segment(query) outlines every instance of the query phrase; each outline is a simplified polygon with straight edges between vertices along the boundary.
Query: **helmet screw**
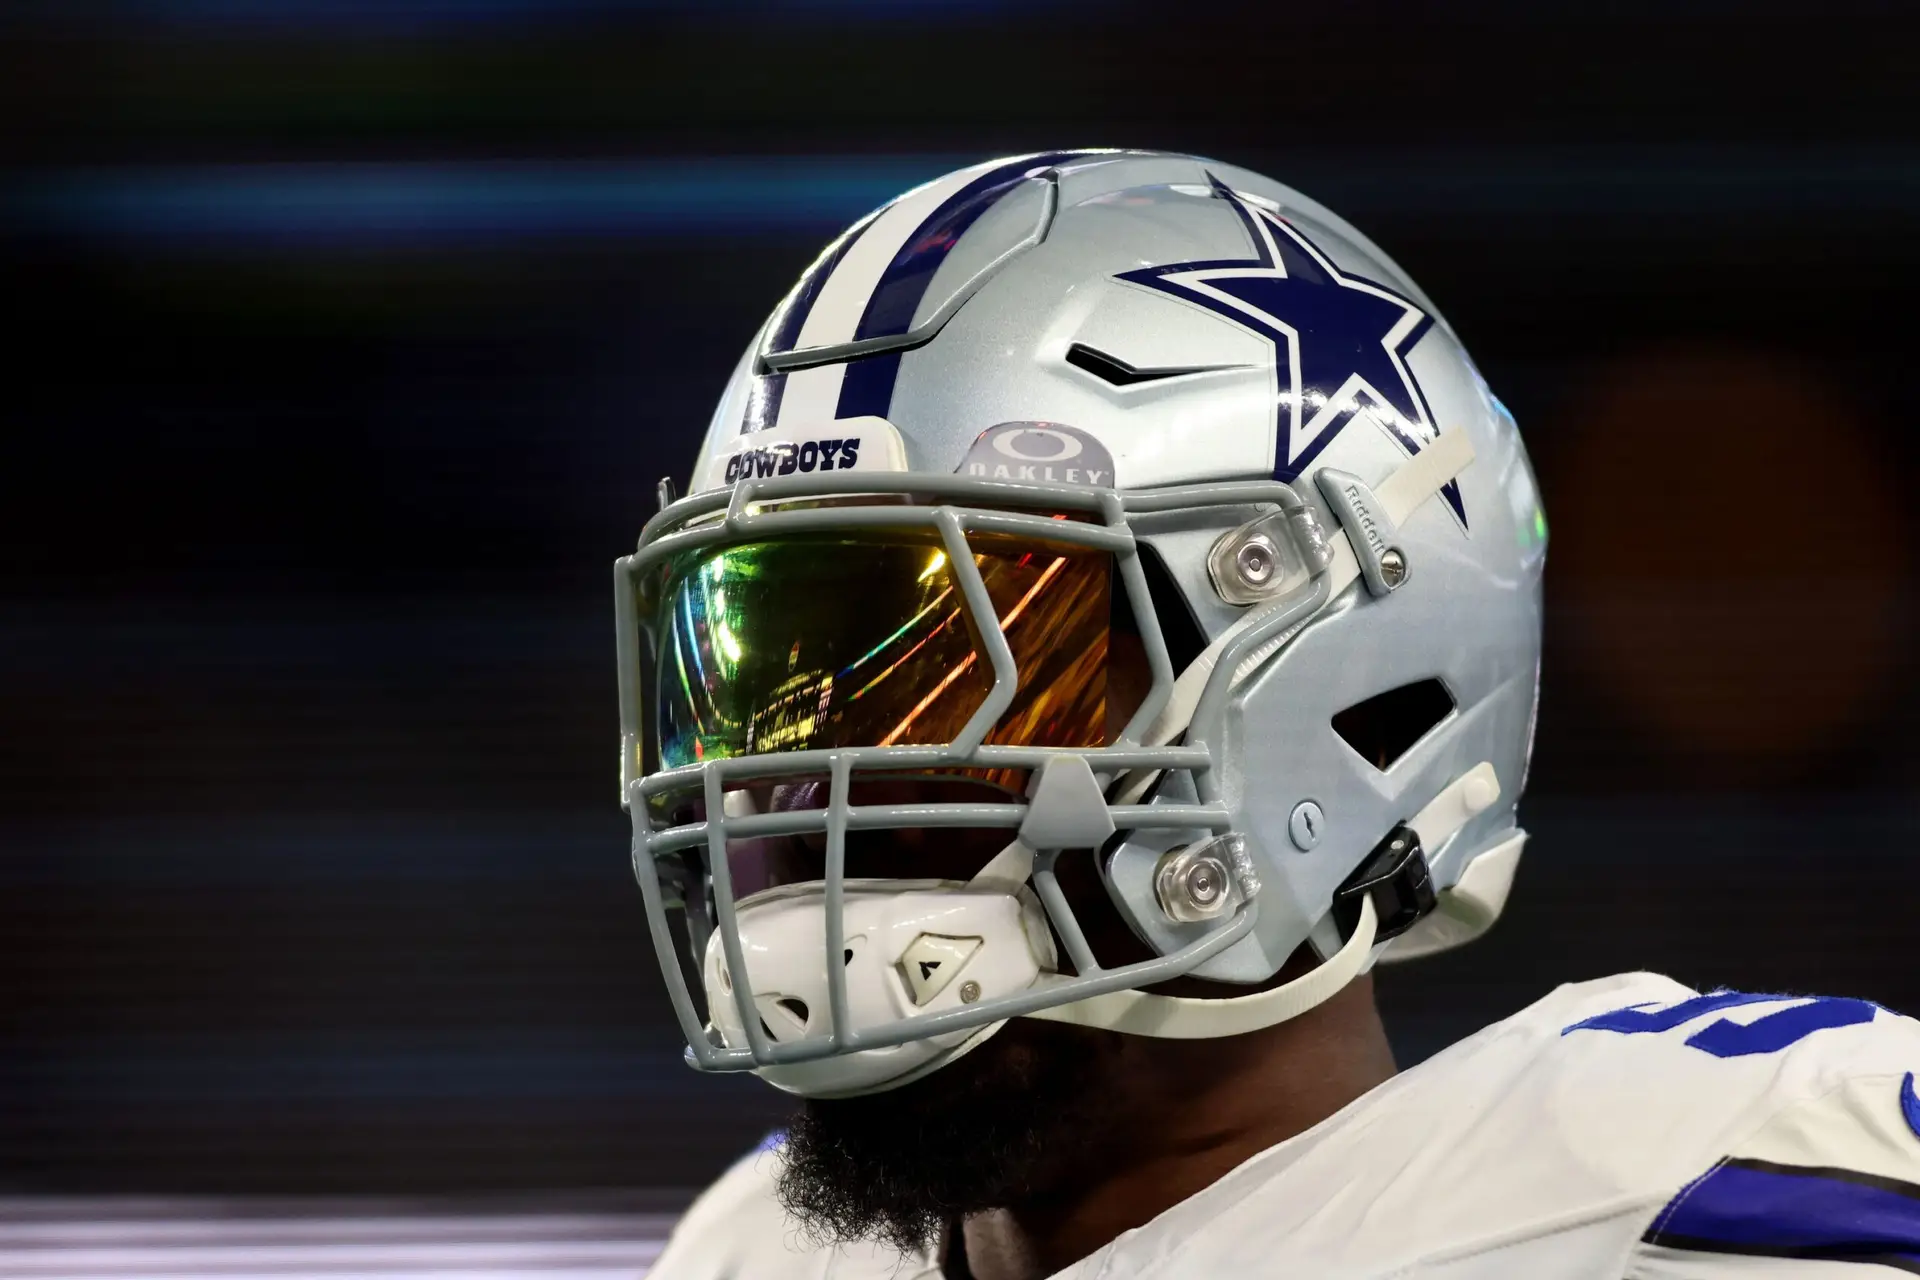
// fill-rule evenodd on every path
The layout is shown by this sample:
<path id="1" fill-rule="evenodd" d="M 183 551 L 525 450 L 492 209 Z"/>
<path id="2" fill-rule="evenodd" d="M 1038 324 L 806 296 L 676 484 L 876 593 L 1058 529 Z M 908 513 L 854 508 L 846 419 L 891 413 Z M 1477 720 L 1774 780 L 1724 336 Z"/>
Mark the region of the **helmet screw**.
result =
<path id="1" fill-rule="evenodd" d="M 1183 885 L 1189 899 L 1198 905 L 1209 905 L 1223 893 L 1224 871 L 1217 863 L 1203 860 L 1194 864 L 1187 873 Z"/>
<path id="2" fill-rule="evenodd" d="M 1189 850 L 1164 858 L 1155 876 L 1156 895 L 1163 911 L 1170 919 L 1182 923 L 1196 923 L 1219 916 L 1230 905 L 1232 880 L 1226 863 L 1211 853 Z"/>
<path id="3" fill-rule="evenodd" d="M 1407 565 L 1403 555 L 1397 548 L 1389 548 L 1380 554 L 1378 563 L 1381 579 L 1389 589 L 1398 588 L 1407 578 Z"/>
<path id="4" fill-rule="evenodd" d="M 979 983 L 973 980 L 967 980 L 960 985 L 959 992 L 959 997 L 962 1003 L 969 1004 L 977 1002 L 982 994 L 982 989 Z"/>
<path id="5" fill-rule="evenodd" d="M 1312 800 L 1303 800 L 1294 807 L 1288 820 L 1288 830 L 1290 838 L 1298 850 L 1305 852 L 1312 850 L 1320 841 L 1326 825 L 1326 818 L 1320 806 Z"/>
<path id="6" fill-rule="evenodd" d="M 1262 586 L 1270 580 L 1275 570 L 1276 562 L 1276 551 L 1270 540 L 1260 535 L 1255 535 L 1243 542 L 1235 554 L 1235 568 L 1242 581 L 1250 586 Z"/>

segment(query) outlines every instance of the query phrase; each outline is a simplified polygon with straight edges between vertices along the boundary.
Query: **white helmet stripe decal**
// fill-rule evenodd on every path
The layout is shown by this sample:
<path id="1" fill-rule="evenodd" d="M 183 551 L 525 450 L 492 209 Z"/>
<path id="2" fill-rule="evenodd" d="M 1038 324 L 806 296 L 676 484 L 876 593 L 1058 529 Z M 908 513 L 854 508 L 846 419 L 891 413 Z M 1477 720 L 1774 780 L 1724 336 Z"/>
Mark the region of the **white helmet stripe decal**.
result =
<path id="1" fill-rule="evenodd" d="M 907 193 L 885 208 L 843 251 L 815 293 L 790 349 L 830 346 L 852 341 L 870 300 L 897 255 L 932 214 L 981 175 L 1006 163 L 994 161 L 963 169 Z M 781 382 L 774 421 L 746 425 L 759 428 L 788 429 L 832 421 L 839 416 L 839 399 L 847 367 L 843 361 L 770 377 Z"/>
<path id="2" fill-rule="evenodd" d="M 808 308 L 796 335 L 775 334 L 774 347 L 786 352 L 828 348 L 906 329 L 932 275 L 967 225 L 1024 175 L 1087 152 L 1032 153 L 978 164 L 913 190 L 882 210 L 855 238 L 842 244 L 837 260 L 826 263 L 824 279 L 814 282 Z M 756 428 L 800 429 L 839 417 L 884 416 L 889 408 L 899 353 L 868 355 L 856 366 L 843 361 L 789 373 L 780 389 L 775 419 L 749 424 Z M 789 317 L 780 328 L 793 327 Z"/>
<path id="3" fill-rule="evenodd" d="M 770 427 L 778 430 L 800 429 L 810 426 L 824 426 L 837 418 L 840 390 L 848 365 L 841 362 L 770 376 L 785 382 L 778 403 L 777 417 Z"/>
<path id="4" fill-rule="evenodd" d="M 867 229 L 836 266 L 817 296 L 793 345 L 795 349 L 834 345 L 852 341 L 869 301 L 899 250 L 904 247 L 926 219 L 951 196 L 1004 161 L 992 161 L 955 172 L 907 193 L 888 207 Z"/>

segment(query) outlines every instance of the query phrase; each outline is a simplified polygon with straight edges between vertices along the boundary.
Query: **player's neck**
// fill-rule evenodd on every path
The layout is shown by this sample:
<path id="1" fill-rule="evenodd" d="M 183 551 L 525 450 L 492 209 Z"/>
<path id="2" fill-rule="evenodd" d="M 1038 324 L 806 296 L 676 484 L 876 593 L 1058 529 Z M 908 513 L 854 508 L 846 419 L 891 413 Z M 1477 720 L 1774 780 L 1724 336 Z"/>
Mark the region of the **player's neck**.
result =
<path id="1" fill-rule="evenodd" d="M 1249 1036 L 1210 1042 L 1140 1041 L 1137 1090 L 1131 1090 L 1125 1123 L 1137 1128 L 1126 1159 L 1083 1171 L 1070 1185 L 1020 1204 L 974 1216 L 963 1225 L 967 1271 L 977 1280 L 1034 1280 L 1051 1275 L 1209 1186 L 1250 1158 L 1316 1125 L 1393 1075 L 1396 1068 L 1373 1001 L 1371 980 L 1363 978 L 1324 1005 L 1299 1019 Z"/>

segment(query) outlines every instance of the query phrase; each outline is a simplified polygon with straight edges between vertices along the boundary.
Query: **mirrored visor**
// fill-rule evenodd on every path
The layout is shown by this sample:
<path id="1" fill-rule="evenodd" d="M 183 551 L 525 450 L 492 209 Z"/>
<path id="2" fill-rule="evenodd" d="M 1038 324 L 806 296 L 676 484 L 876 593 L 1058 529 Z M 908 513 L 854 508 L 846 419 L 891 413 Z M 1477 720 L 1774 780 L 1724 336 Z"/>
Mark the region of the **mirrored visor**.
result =
<path id="1" fill-rule="evenodd" d="M 943 744 L 953 739 L 985 701 L 993 685 L 993 668 L 937 531 L 908 529 L 791 537 L 686 553 L 666 564 L 654 608 L 654 710 L 659 766 L 667 769 L 710 759 L 821 748 Z M 969 546 L 1019 669 L 1016 696 L 985 741 L 1011 745 L 1098 746 L 1112 742 L 1131 707 L 1110 707 L 1108 669 L 1113 568 L 1109 553 L 1065 545 L 975 534 Z"/>

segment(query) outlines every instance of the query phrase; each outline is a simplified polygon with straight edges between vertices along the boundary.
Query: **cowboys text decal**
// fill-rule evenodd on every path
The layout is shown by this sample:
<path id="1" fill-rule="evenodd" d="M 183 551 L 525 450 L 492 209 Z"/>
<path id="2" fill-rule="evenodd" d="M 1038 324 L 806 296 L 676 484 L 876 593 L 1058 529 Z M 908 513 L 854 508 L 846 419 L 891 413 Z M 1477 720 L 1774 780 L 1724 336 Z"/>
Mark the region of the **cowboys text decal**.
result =
<path id="1" fill-rule="evenodd" d="M 724 481 L 730 484 L 749 477 L 766 478 L 819 471 L 852 470 L 858 465 L 860 440 L 854 437 L 782 442 L 733 454 L 726 462 Z"/>

